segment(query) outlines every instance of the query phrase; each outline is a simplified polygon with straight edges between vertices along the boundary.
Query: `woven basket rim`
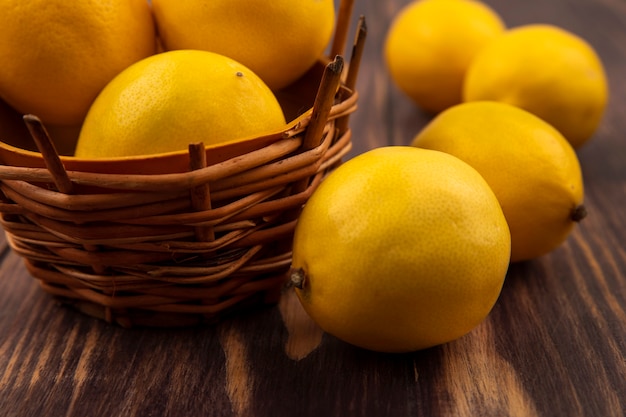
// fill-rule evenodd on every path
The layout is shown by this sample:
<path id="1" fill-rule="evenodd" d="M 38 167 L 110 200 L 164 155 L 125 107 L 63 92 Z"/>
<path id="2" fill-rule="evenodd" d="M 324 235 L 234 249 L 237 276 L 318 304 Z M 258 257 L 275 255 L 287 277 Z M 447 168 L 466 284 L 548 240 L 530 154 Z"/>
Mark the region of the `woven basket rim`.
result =
<path id="1" fill-rule="evenodd" d="M 172 162 L 179 166 L 187 166 L 189 152 L 186 148 L 181 150 L 163 153 L 133 156 L 100 158 L 94 159 L 63 155 L 57 156 L 67 171 L 84 172 L 91 172 L 112 177 L 119 175 L 139 175 L 152 176 L 178 174 L 188 170 L 167 170 L 160 168 L 161 172 L 153 172 L 155 167 L 166 167 Z M 306 129 L 311 120 L 313 107 L 309 107 L 282 128 L 276 131 L 242 139 L 230 141 L 214 145 L 205 145 L 204 149 L 207 156 L 207 163 L 211 165 L 218 163 L 233 156 L 245 154 L 259 150 L 285 139 L 296 137 Z M 48 181 L 49 171 L 43 154 L 39 151 L 30 150 L 18 147 L 0 140 L 0 180 L 9 179 L 17 179 L 31 181 Z M 357 91 L 349 89 L 346 85 L 341 84 L 337 93 L 342 99 L 331 107 L 328 120 L 338 119 L 353 112 L 356 108 L 358 97 Z M 143 173 L 145 166 L 149 166 L 148 173 Z"/>
<path id="2" fill-rule="evenodd" d="M 67 169 L 67 174 L 79 183 L 90 185 L 99 185 L 105 182 L 109 182 L 110 186 L 117 183 L 119 189 L 133 189 L 135 183 L 152 183 L 161 190 L 165 183 L 176 183 L 191 175 L 197 176 L 202 175 L 197 172 L 190 174 L 190 171 L 156 174 L 136 174 L 103 172 L 96 167 L 98 163 L 106 164 L 112 161 L 121 163 L 142 160 L 142 158 L 104 158 L 100 160 L 87 160 L 73 157 L 59 156 L 60 160 L 66 165 L 70 165 L 73 160 L 87 163 L 78 167 L 84 169 Z M 268 143 L 255 147 L 249 151 L 216 164 L 211 164 L 201 172 L 216 170 L 215 166 L 229 164 L 233 165 L 239 162 L 242 156 L 265 150 L 269 148 L 292 147 L 297 144 L 298 137 L 307 127 L 311 119 L 312 107 L 283 129 L 275 134 L 252 139 L 269 139 Z M 34 163 L 28 166 L 0 165 L 0 180 L 13 180 L 41 182 L 53 182 L 53 177 L 49 169 L 45 167 L 43 155 L 39 152 L 23 150 L 4 143 L 0 141 L 0 148 L 11 151 L 17 150 L 19 154 L 31 156 Z M 340 102 L 332 106 L 328 117 L 329 121 L 343 117 L 355 111 L 358 99 L 358 92 L 347 90 L 343 85 L 341 88 L 347 97 Z M 170 156 L 188 156 L 188 150 L 183 150 L 170 153 L 149 156 L 144 159 L 155 160 Z M 210 152 L 221 147 L 205 147 L 205 151 Z M 96 169 L 89 165 L 91 162 L 95 162 Z M 234 142 L 226 145 L 238 144 Z"/>

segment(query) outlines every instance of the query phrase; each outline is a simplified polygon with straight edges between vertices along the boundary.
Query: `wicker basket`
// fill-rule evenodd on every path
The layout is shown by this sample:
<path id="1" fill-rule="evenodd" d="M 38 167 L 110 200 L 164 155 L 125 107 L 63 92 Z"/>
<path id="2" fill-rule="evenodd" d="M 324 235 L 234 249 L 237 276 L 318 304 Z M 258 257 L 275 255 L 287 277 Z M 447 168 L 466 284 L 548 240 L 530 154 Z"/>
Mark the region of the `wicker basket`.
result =
<path id="1" fill-rule="evenodd" d="M 360 18 L 349 65 L 345 65 L 339 53 L 334 60 L 322 60 L 299 81 L 278 95 L 287 115 L 294 118 L 284 131 L 240 143 L 207 148 L 200 144 L 190 144 L 188 151 L 154 156 L 93 161 L 58 155 L 46 129 L 36 117 L 25 116 L 26 126 L 39 151 L 29 151 L 6 143 L 5 138 L 15 136 L 15 131 L 0 130 L 0 194 L 1 222 L 11 248 L 22 257 L 30 274 L 38 280 L 45 291 L 89 314 L 123 326 L 180 326 L 214 322 L 231 313 L 276 302 L 284 285 L 291 260 L 291 246 L 294 226 L 301 208 L 327 172 L 337 165 L 350 149 L 351 139 L 348 117 L 356 109 L 357 93 L 354 89 L 365 31 L 364 20 Z M 352 3 L 348 1 L 341 4 L 332 52 L 342 51 Z"/>

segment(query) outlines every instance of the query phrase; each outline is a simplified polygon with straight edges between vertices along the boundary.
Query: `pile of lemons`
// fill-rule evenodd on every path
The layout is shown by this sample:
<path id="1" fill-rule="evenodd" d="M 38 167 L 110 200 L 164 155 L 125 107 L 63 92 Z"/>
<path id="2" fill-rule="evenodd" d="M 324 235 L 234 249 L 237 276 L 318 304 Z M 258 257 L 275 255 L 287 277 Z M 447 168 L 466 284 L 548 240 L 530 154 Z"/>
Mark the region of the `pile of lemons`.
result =
<path id="1" fill-rule="evenodd" d="M 547 24 L 529 24 L 507 29 L 497 12 L 480 1 L 441 0 L 437 1 L 412 1 L 399 12 L 388 31 L 384 54 L 389 73 L 399 89 L 405 93 L 420 107 L 428 112 L 437 113 L 457 104 L 482 100 L 491 100 L 514 105 L 535 114 L 555 127 L 577 148 L 589 140 L 599 125 L 608 100 L 608 84 L 603 66 L 592 46 L 582 38 L 562 28 Z"/>
<path id="2" fill-rule="evenodd" d="M 210 2 L 166 0 L 113 0 L 91 1 L 37 0 L 30 1 L 0 0 L 0 99 L 20 114 L 35 114 L 53 131 L 80 132 L 75 155 L 86 158 L 151 154 L 185 149 L 189 143 L 203 141 L 208 144 L 255 136 L 285 127 L 285 119 L 274 93 L 302 76 L 322 55 L 329 42 L 334 26 L 335 13 L 333 0 L 303 0 L 295 7 L 288 0 L 214 0 Z"/>
<path id="3" fill-rule="evenodd" d="M 388 31 L 382 56 L 392 80 L 419 108 L 432 115 L 432 120 L 416 134 L 410 146 L 390 146 L 371 150 L 344 163 L 322 183 L 304 209 L 296 228 L 291 281 L 306 311 L 326 331 L 356 346 L 387 352 L 413 351 L 445 343 L 463 336 L 485 319 L 497 300 L 511 262 L 528 261 L 552 252 L 566 240 L 576 223 L 586 216 L 581 168 L 575 149 L 589 140 L 598 127 L 607 103 L 608 87 L 602 63 L 591 46 L 581 38 L 557 26 L 533 24 L 507 29 L 499 15 L 487 5 L 477 0 L 414 0 L 398 12 Z"/>

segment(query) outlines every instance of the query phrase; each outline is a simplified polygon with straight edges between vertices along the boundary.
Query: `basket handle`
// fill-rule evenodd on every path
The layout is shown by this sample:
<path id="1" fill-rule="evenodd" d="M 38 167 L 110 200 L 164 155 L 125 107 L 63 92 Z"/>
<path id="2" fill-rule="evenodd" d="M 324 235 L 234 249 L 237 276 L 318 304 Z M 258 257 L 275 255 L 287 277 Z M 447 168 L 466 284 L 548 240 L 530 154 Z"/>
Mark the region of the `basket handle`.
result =
<path id="1" fill-rule="evenodd" d="M 361 15 L 358 21 L 351 53 L 348 70 L 344 84 L 349 90 L 354 91 L 356 86 L 357 79 L 364 48 L 364 46 L 367 34 L 367 26 L 365 16 Z"/>
<path id="2" fill-rule="evenodd" d="M 302 144 L 302 151 L 310 150 L 316 147 L 321 143 L 324 129 L 331 109 L 334 103 L 340 82 L 344 64 L 344 61 L 341 55 L 337 55 L 334 60 L 326 65 L 314 103 L 310 120 Z"/>
<path id="3" fill-rule="evenodd" d="M 337 19 L 336 28 L 330 52 L 330 56 L 343 55 L 350 23 L 350 18 L 353 10 L 354 0 L 342 0 L 340 3 Z"/>
<path id="4" fill-rule="evenodd" d="M 46 167 L 52 175 L 54 183 L 60 192 L 66 194 L 71 194 L 73 190 L 73 185 L 60 158 L 55 146 L 42 122 L 37 116 L 30 114 L 25 114 L 23 119 L 38 149 L 43 157 Z"/>
<path id="5" fill-rule="evenodd" d="M 334 60 L 326 65 L 317 93 L 313 106 L 310 120 L 300 149 L 304 152 L 319 146 L 322 141 L 325 126 L 331 109 L 334 103 L 341 80 L 344 62 L 341 56 L 337 55 Z M 305 191 L 309 184 L 309 178 L 304 178 L 295 182 L 292 187 L 293 195 Z"/>
<path id="6" fill-rule="evenodd" d="M 358 22 L 351 54 L 345 81 L 344 84 L 348 90 L 349 94 L 353 94 L 355 90 L 360 64 L 362 58 L 367 31 L 367 27 L 365 17 L 361 15 Z M 336 121 L 336 128 L 340 136 L 342 134 L 348 129 L 349 115 L 345 115 Z M 340 100 L 344 100 L 346 94 L 346 90 L 342 90 Z"/>
<path id="7" fill-rule="evenodd" d="M 54 144 L 41 120 L 36 116 L 31 114 L 23 115 L 23 119 L 36 145 L 44 160 L 46 167 L 51 174 L 58 191 L 64 194 L 72 194 L 73 190 L 73 185 L 61 160 Z M 95 265 L 91 265 L 93 271 L 97 274 L 104 274 L 106 269 L 104 265 Z M 97 245 L 88 244 L 84 244 L 83 247 L 86 251 L 91 252 L 99 250 Z"/>
<path id="8" fill-rule="evenodd" d="M 192 208 L 197 211 L 201 211 L 210 210 L 212 207 L 209 183 L 205 182 L 190 190 L 190 196 Z M 188 144 L 188 148 L 190 160 L 189 164 L 190 170 L 196 170 L 205 168 L 207 166 L 205 145 L 202 142 Z M 210 226 L 196 226 L 195 231 L 197 241 L 211 241 L 215 240 L 214 228 Z"/>

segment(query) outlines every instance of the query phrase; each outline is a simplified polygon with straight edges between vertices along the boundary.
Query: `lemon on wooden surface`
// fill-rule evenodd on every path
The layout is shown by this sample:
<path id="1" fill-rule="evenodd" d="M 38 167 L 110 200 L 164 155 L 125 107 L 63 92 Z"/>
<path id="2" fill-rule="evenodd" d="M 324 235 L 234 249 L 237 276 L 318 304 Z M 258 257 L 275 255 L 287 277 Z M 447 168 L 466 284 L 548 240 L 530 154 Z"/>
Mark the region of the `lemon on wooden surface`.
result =
<path id="1" fill-rule="evenodd" d="M 86 1 L 46 0 L 0 0 L 0 96 L 23 114 L 35 114 L 47 124 L 64 125 L 76 125 L 81 123 L 90 105 L 102 88 L 118 73 L 129 65 L 154 53 L 155 49 L 155 26 L 149 6 L 145 0 L 108 0 Z"/>
<path id="2" fill-rule="evenodd" d="M 129 156 L 162 153 L 186 149 L 190 143 L 203 141 L 206 146 L 258 136 L 284 128 L 286 123 L 280 105 L 271 90 L 247 67 L 227 57 L 206 51 L 190 50 L 179 50 L 154 55 L 130 66 L 111 81 L 98 96 L 91 107 L 81 130 L 76 148 L 76 156 L 85 158 Z"/>
<path id="3" fill-rule="evenodd" d="M 483 47 L 504 32 L 505 28 L 504 24 L 496 12 L 481 2 L 469 0 L 417 0 L 408 4 L 398 13 L 388 31 L 385 42 L 384 51 L 385 62 L 392 79 L 398 87 L 420 107 L 426 111 L 435 113 L 462 101 L 463 79 L 472 59 Z"/>
<path id="4" fill-rule="evenodd" d="M 322 55 L 330 40 L 334 26 L 335 12 L 333 0 L 300 0 L 296 1 L 282 0 L 217 0 L 205 1 L 153 0 L 152 5 L 160 36 L 165 50 L 184 49 L 196 49 L 207 50 L 228 56 L 247 66 L 263 79 L 274 90 L 284 87 L 303 75 Z"/>
<path id="5" fill-rule="evenodd" d="M 576 149 L 592 137 L 601 121 L 608 99 L 608 83 L 601 60 L 590 44 L 576 35 L 563 29 L 550 25 L 535 24 L 518 27 L 509 31 L 480 52 L 468 70 L 464 86 L 464 101 L 489 100 L 500 101 L 517 106 L 529 111 L 547 121 L 559 130 Z"/>
<path id="6" fill-rule="evenodd" d="M 574 226 L 586 213 L 583 204 L 584 191 L 581 168 L 575 151 L 562 134 L 549 124 L 536 116 L 520 108 L 503 103 L 486 101 L 459 104 L 439 114 L 414 138 L 412 145 L 423 148 L 446 152 L 463 160 L 475 168 L 490 185 L 501 204 L 511 231 L 512 246 L 511 261 L 527 260 L 541 256 L 555 249 L 567 238 Z"/>
<path id="7" fill-rule="evenodd" d="M 484 179 L 466 163 L 445 153 L 404 146 L 380 147 L 359 155 L 341 165 L 324 180 L 304 207 L 295 229 L 291 278 L 304 309 L 323 330 L 351 344 L 376 351 L 393 352 L 413 351 L 448 342 L 465 335 L 486 318 L 499 296 L 509 263 L 510 234 L 499 203 Z"/>

